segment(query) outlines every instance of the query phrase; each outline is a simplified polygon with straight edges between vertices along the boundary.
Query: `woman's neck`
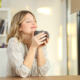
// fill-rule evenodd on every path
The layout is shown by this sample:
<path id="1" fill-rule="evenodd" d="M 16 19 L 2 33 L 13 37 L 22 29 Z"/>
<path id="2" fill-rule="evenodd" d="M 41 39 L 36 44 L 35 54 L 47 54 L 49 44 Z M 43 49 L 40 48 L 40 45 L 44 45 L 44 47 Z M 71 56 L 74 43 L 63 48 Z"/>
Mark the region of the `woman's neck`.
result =
<path id="1" fill-rule="evenodd" d="M 23 42 L 29 46 L 31 45 L 32 41 L 32 36 L 30 35 L 25 35 L 23 36 L 24 40 Z"/>

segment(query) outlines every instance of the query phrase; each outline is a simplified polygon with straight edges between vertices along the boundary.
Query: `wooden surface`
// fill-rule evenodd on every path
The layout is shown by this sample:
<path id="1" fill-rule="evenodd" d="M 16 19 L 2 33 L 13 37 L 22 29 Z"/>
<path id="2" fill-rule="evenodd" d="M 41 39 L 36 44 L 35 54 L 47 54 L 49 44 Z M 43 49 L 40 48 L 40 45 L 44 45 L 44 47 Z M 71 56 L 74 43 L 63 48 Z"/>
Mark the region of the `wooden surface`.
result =
<path id="1" fill-rule="evenodd" d="M 77 76 L 50 76 L 38 77 L 29 77 L 25 78 L 15 77 L 0 77 L 0 80 L 80 80 L 80 76 L 79 75 Z"/>

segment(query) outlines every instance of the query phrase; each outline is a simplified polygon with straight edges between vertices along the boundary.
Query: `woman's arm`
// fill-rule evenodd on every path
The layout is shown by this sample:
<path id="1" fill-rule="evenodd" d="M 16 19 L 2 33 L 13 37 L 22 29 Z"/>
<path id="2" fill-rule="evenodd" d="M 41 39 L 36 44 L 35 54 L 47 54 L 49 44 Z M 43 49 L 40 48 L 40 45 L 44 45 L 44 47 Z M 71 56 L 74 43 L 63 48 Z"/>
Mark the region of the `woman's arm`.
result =
<path id="1" fill-rule="evenodd" d="M 50 63 L 48 59 L 47 58 L 47 54 L 46 47 L 48 46 L 44 46 L 44 47 L 41 48 L 43 49 L 39 48 L 38 47 L 37 53 L 38 51 L 37 56 L 37 63 L 38 69 L 37 67 L 38 73 L 42 76 L 44 76 L 48 71 L 50 67 Z"/>
<path id="2" fill-rule="evenodd" d="M 8 45 L 7 50 L 8 57 L 11 62 L 11 63 L 14 68 L 17 75 L 21 77 L 27 77 L 31 69 L 31 68 L 33 61 L 34 57 L 36 48 L 32 48 L 32 47 L 29 49 L 27 57 L 26 57 L 24 61 L 24 59 L 21 52 L 21 47 L 20 49 L 21 46 L 18 42 L 16 38 L 11 38 L 9 41 Z"/>
<path id="3" fill-rule="evenodd" d="M 38 51 L 37 56 L 37 64 L 39 67 L 43 66 L 46 62 L 46 60 L 43 53 L 42 47 L 41 47 L 37 49 L 37 53 Z"/>
<path id="4" fill-rule="evenodd" d="M 34 58 L 35 54 L 37 48 L 30 46 L 29 50 L 25 59 L 23 63 L 23 64 L 29 68 L 30 69 L 31 69 Z"/>

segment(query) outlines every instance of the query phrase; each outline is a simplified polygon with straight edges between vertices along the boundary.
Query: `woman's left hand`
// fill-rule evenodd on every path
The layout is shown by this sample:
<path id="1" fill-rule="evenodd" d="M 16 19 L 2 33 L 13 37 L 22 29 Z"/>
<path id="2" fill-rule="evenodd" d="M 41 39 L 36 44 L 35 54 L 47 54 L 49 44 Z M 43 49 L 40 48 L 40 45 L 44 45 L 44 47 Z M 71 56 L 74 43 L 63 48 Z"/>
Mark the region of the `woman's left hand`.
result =
<path id="1" fill-rule="evenodd" d="M 37 48 L 40 48 L 44 46 L 48 43 L 50 38 L 47 38 L 45 42 L 44 40 L 44 43 Z M 48 36 L 48 35 L 47 34 L 47 36 Z"/>

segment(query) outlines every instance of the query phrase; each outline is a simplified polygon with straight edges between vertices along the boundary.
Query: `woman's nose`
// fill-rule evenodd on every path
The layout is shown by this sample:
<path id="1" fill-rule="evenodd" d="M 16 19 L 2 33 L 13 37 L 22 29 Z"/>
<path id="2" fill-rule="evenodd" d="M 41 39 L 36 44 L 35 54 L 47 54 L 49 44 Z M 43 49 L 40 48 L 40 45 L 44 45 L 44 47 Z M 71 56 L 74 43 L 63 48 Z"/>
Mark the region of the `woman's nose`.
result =
<path id="1" fill-rule="evenodd" d="M 32 24 L 35 24 L 37 22 L 33 21 L 32 20 Z"/>

